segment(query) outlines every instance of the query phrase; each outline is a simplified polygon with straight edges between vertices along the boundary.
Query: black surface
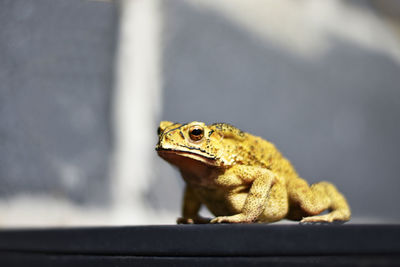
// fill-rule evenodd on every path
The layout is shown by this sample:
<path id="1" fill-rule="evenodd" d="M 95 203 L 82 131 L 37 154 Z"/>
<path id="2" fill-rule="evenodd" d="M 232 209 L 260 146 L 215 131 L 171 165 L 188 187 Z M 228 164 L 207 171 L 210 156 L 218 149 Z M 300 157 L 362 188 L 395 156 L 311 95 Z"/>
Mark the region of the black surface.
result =
<path id="1" fill-rule="evenodd" d="M 66 266 L 72 264 L 79 266 L 126 266 L 132 264 L 137 266 L 168 265 L 183 265 L 198 266 L 206 264 L 238 266 L 243 264 L 250 265 L 259 265 L 268 264 L 285 266 L 294 264 L 307 265 L 327 264 L 332 265 L 381 265 L 390 266 L 400 265 L 400 225 L 257 225 L 186 225 L 87 228 L 0 230 L 0 266 L 23 266 L 28 263 L 44 266 Z"/>
<path id="2" fill-rule="evenodd" d="M 101 255 L 97 256 L 87 255 L 55 255 L 19 254 L 9 253 L 5 255 L 0 254 L 0 262 L 1 266 L 72 266 L 76 267 L 81 266 L 202 266 L 277 266 L 400 266 L 400 260 L 399 256 L 295 256 L 247 257 L 154 257 L 132 256 L 105 256 Z"/>

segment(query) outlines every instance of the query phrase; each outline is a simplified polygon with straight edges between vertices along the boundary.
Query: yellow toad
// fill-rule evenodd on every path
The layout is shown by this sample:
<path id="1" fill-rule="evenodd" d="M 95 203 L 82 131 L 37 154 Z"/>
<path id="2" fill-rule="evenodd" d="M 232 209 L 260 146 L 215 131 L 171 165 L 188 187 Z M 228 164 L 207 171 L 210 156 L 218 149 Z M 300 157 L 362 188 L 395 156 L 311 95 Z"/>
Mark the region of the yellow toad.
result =
<path id="1" fill-rule="evenodd" d="M 321 182 L 309 186 L 307 182 L 299 177 L 291 163 L 277 150 L 273 144 L 261 138 L 242 131 L 228 124 L 218 123 L 207 125 L 201 122 L 193 122 L 185 124 L 162 121 L 158 129 L 159 141 L 156 147 L 158 154 L 164 159 L 178 168 L 186 184 L 183 202 L 182 217 L 178 219 L 177 223 L 234 223 L 273 222 L 286 218 L 292 220 L 301 220 L 301 222 L 322 222 L 345 221 L 350 220 L 350 209 L 344 197 L 331 183 Z M 211 220 L 201 217 L 198 213 L 203 203 L 216 217 Z M 317 215 L 326 210 L 331 211 L 323 215 Z"/>

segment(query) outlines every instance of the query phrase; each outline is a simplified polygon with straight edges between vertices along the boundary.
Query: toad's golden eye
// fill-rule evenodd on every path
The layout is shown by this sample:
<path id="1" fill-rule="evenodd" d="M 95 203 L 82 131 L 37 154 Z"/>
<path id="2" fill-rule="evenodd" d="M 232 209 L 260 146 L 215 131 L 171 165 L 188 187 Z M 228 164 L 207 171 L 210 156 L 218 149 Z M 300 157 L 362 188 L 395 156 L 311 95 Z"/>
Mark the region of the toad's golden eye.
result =
<path id="1" fill-rule="evenodd" d="M 202 127 L 198 126 L 192 126 L 189 130 L 189 137 L 194 141 L 198 141 L 202 139 L 204 135 L 204 131 Z"/>

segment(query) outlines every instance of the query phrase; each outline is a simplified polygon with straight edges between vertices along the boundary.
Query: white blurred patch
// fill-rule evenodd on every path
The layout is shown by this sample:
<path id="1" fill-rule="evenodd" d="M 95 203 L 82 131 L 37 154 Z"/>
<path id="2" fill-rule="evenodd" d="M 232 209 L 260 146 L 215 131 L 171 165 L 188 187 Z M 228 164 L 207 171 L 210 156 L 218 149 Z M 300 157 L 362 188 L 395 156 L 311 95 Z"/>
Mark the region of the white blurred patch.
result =
<path id="1" fill-rule="evenodd" d="M 64 162 L 60 162 L 58 165 L 59 174 L 61 178 L 61 180 L 63 184 L 67 189 L 72 190 L 78 187 L 79 187 L 80 183 L 82 179 L 82 172 L 78 167 L 78 166 Z"/>
<path id="2" fill-rule="evenodd" d="M 400 43 L 391 30 L 382 19 L 375 14 L 373 10 L 357 5 L 352 5 L 350 1 L 340 0 L 281 0 L 277 1 L 273 0 L 262 1 L 256 0 L 221 0 L 217 1 L 209 0 L 186 0 L 198 8 L 205 8 L 217 12 L 236 25 L 252 34 L 261 41 L 275 44 L 298 56 L 308 59 L 319 57 L 330 48 L 331 37 L 336 37 L 359 46 L 365 49 L 372 50 L 390 56 L 400 63 Z"/>
<path id="3" fill-rule="evenodd" d="M 130 224 L 143 223 L 152 223 L 149 218 L 151 211 L 144 200 L 143 195 L 151 183 L 153 162 L 156 155 L 154 148 L 157 140 L 156 133 L 161 107 L 161 89 L 160 58 L 161 42 L 160 37 L 161 17 L 160 2 L 156 0 L 126 0 L 121 2 L 121 20 L 116 70 L 116 82 L 114 98 L 114 122 L 115 141 L 114 166 L 111 177 L 114 186 L 113 191 L 115 213 L 118 222 Z"/>
<path id="4" fill-rule="evenodd" d="M 45 195 L 30 195 L 24 194 L 0 202 L 0 209 L 2 212 L 0 218 L 0 227 L 37 227 L 72 226 L 93 226 L 116 225 L 132 225 L 132 222 L 125 222 L 114 216 L 113 211 L 106 209 L 81 206 L 75 205 L 66 199 Z M 140 210 L 134 212 L 136 216 L 141 216 L 147 220 L 146 224 L 173 224 L 174 220 L 171 221 L 169 214 L 161 211 L 156 213 L 151 211 L 144 213 Z M 131 215 L 133 210 L 129 210 Z"/>

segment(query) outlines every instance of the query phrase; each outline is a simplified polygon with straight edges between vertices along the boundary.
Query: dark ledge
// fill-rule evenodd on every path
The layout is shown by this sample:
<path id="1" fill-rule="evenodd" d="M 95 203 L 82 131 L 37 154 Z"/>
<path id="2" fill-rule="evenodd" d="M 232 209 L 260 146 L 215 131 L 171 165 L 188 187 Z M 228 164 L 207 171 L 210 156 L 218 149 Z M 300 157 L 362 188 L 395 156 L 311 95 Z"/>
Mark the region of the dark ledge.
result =
<path id="1" fill-rule="evenodd" d="M 53 259 L 52 265 L 57 265 L 60 259 L 64 259 L 64 263 L 81 263 L 85 266 L 102 263 L 118 261 L 120 265 L 126 263 L 147 266 L 157 264 L 173 264 L 177 263 L 190 265 L 216 263 L 233 265 L 246 264 L 286 263 L 303 264 L 309 265 L 313 263 L 357 264 L 369 266 L 367 264 L 393 265 L 400 264 L 400 225 L 264 225 L 260 224 L 246 225 L 180 225 L 82 228 L 38 229 L 26 229 L 4 230 L 0 231 L 0 265 L 6 267 L 2 263 L 14 263 L 15 259 L 39 260 L 37 264 Z"/>

